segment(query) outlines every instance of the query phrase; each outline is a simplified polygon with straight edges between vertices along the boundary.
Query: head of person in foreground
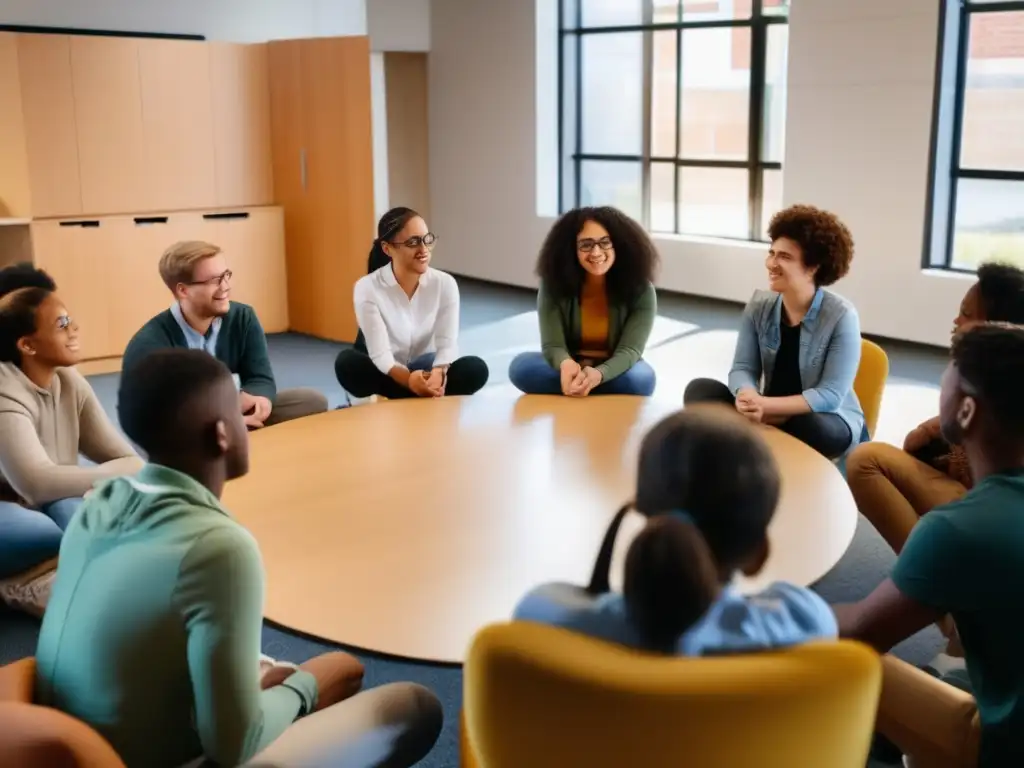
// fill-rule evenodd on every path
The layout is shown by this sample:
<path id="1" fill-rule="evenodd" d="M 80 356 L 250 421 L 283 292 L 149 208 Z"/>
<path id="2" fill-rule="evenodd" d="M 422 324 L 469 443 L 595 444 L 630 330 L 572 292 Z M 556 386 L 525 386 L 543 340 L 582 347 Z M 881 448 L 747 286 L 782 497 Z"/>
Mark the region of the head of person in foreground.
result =
<path id="1" fill-rule="evenodd" d="M 943 437 L 953 445 L 962 445 L 967 453 L 973 474 L 978 477 L 1024 466 L 1024 411 L 1019 392 L 1024 372 L 1024 326 L 991 323 L 979 325 L 955 337 L 951 352 L 951 359 L 942 377 L 940 392 L 940 424 Z"/>
<path id="2" fill-rule="evenodd" d="M 658 253 L 650 237 L 640 224 L 615 207 L 602 206 L 578 208 L 567 212 L 553 225 L 542 246 L 536 268 L 536 273 L 549 293 L 559 298 L 579 297 L 585 281 L 604 281 L 607 294 L 611 299 L 628 304 L 644 292 L 653 281 L 659 262 Z"/>
<path id="3" fill-rule="evenodd" d="M 640 450 L 635 508 L 650 520 L 632 542 L 626 556 L 623 591 L 628 614 L 651 648 L 671 649 L 679 637 L 707 611 L 737 571 L 753 576 L 763 568 L 769 553 L 767 529 L 776 509 L 780 491 L 779 469 L 769 447 L 752 426 L 732 409 L 721 405 L 701 405 L 673 414 L 656 425 L 644 438 Z"/>
<path id="4" fill-rule="evenodd" d="M 226 481 L 246 475 L 249 467 L 248 434 L 238 403 L 238 394 L 230 372 L 224 364 L 204 351 L 175 348 L 154 351 L 141 359 L 128 375 L 122 376 L 118 398 L 118 412 L 120 423 L 127 436 L 144 452 L 150 462 L 176 470 L 195 479 L 219 497 Z"/>
<path id="5" fill-rule="evenodd" d="M 51 371 L 55 368 L 73 366 L 81 360 L 79 328 L 56 293 L 56 285 L 48 274 L 28 263 L 21 263 L 0 270 L 0 362 L 12 363 L 23 370 Z"/>

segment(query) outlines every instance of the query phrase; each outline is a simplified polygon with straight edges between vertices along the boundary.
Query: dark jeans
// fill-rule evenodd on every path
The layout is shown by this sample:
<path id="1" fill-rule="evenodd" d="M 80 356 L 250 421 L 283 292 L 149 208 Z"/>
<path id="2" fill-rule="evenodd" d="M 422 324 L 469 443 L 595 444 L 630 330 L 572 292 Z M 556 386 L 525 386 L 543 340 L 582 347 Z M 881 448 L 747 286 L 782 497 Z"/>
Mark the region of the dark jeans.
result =
<path id="1" fill-rule="evenodd" d="M 377 395 L 391 399 L 411 398 L 416 396 L 412 391 L 394 381 L 390 376 L 380 371 L 365 352 L 354 348 L 341 351 L 335 362 L 336 377 L 343 389 L 353 396 L 361 398 Z M 445 395 L 472 395 L 486 385 L 489 375 L 486 363 L 479 357 L 467 356 L 458 359 L 449 366 Z M 434 353 L 428 353 L 410 361 L 409 371 L 423 370 L 428 371 L 433 367 Z"/>
<path id="2" fill-rule="evenodd" d="M 510 364 L 509 373 L 510 382 L 521 391 L 528 394 L 562 395 L 560 371 L 552 367 L 540 352 L 525 352 L 516 356 Z M 592 390 L 591 395 L 609 395 L 613 394 L 649 396 L 653 393 L 656 383 L 656 376 L 652 367 L 641 359 L 626 372 L 608 382 L 603 382 Z"/>
<path id="3" fill-rule="evenodd" d="M 808 445 L 829 459 L 839 458 L 849 449 L 852 438 L 850 427 L 837 413 L 804 413 L 789 418 L 778 428 Z M 735 397 L 726 385 L 714 379 L 696 379 L 687 386 L 684 395 L 684 405 L 699 403 L 717 402 L 735 406 Z"/>
<path id="4" fill-rule="evenodd" d="M 82 503 L 82 498 L 69 498 L 42 505 L 40 510 L 29 509 L 14 503 L 0 502 L 0 579 L 16 575 L 58 555 L 63 532 Z"/>

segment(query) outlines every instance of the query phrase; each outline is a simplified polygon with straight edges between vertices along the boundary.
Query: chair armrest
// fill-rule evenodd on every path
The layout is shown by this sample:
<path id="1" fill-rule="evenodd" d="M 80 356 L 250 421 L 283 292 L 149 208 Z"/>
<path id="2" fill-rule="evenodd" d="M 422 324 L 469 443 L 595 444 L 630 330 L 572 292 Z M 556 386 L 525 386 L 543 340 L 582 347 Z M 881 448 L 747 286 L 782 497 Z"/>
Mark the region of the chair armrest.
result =
<path id="1" fill-rule="evenodd" d="M 34 691 L 36 663 L 34 658 L 28 657 L 0 667 L 0 703 L 9 702 L 31 704 L 34 697 Z"/>
<path id="2" fill-rule="evenodd" d="M 971 695 L 887 654 L 883 659 L 883 681 L 877 719 L 877 729 L 911 757 L 915 766 L 944 766 L 950 768 L 973 768 L 977 762 L 980 737 L 980 723 L 975 700 Z"/>
<path id="3" fill-rule="evenodd" d="M 0 704 L 0 721 L 5 725 L 0 731 L 0 765 L 28 768 L 125 768 L 123 762 L 108 743 L 96 732 L 83 723 L 57 710 L 34 705 L 4 702 Z"/>

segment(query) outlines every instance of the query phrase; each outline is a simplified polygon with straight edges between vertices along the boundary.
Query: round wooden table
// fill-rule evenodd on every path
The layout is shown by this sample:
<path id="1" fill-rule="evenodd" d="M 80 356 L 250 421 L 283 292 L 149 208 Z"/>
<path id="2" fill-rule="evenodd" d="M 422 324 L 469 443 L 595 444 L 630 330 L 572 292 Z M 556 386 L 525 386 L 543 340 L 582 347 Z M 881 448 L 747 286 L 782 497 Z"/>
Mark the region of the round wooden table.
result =
<path id="1" fill-rule="evenodd" d="M 651 425 L 680 406 L 651 399 L 609 396 L 580 399 L 515 395 L 497 388 L 468 398 L 392 401 L 349 408 L 282 424 L 252 434 L 250 475 L 228 484 L 224 503 L 258 539 L 267 572 L 266 618 L 312 636 L 386 654 L 439 662 L 461 662 L 473 633 L 488 623 L 507 619 L 519 598 L 535 585 L 552 580 L 587 583 L 600 542 L 613 515 L 633 494 L 638 443 Z M 783 474 L 782 499 L 770 530 L 772 555 L 763 573 L 742 587 L 749 590 L 779 578 L 806 586 L 823 576 L 845 553 L 858 521 L 855 504 L 841 474 L 828 460 L 779 430 L 764 430 Z"/>

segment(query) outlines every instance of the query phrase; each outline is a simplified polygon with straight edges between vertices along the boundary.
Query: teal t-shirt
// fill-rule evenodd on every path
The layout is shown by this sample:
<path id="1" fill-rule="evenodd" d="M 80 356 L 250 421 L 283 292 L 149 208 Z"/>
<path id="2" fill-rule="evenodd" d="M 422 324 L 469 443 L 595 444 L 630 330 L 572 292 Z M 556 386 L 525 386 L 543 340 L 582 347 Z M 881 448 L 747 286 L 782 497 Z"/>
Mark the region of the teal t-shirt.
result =
<path id="1" fill-rule="evenodd" d="M 980 766 L 1024 765 L 1024 615 L 1017 610 L 1024 598 L 1024 470 L 987 477 L 961 499 L 927 513 L 913 531 L 896 564 L 892 579 L 900 592 L 925 605 L 953 615 L 957 625 L 982 726 Z"/>

